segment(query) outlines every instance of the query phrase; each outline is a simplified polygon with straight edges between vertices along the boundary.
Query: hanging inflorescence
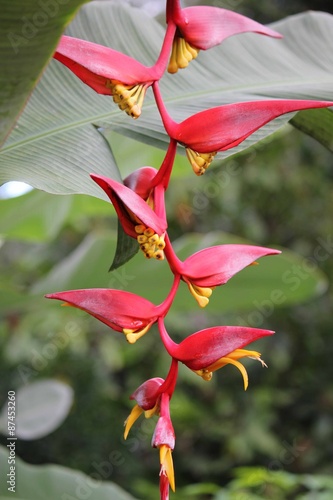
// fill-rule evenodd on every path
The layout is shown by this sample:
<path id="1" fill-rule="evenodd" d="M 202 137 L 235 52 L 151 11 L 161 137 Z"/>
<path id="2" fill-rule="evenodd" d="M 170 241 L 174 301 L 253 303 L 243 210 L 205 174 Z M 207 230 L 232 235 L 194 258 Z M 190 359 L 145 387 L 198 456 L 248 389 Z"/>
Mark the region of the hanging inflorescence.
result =
<path id="1" fill-rule="evenodd" d="M 111 95 L 119 108 L 135 119 L 140 117 L 146 92 L 151 86 L 157 107 L 170 142 L 164 159 L 159 169 L 144 167 L 134 172 L 121 183 L 92 173 L 92 178 L 105 192 L 113 204 L 125 233 L 136 241 L 147 259 L 166 260 L 174 277 L 171 289 L 164 301 L 158 305 L 129 292 L 111 289 L 90 289 L 66 291 L 47 295 L 47 298 L 57 299 L 87 312 L 116 331 L 123 333 L 131 345 L 149 331 L 152 325 L 157 324 L 162 344 L 171 359 L 170 370 L 165 378 L 152 378 L 142 383 L 131 396 L 136 403 L 125 423 L 125 439 L 136 420 L 143 414 L 147 418 L 158 417 L 151 445 L 159 449 L 160 463 L 160 491 L 162 500 L 169 499 L 169 486 L 174 491 L 175 483 L 172 454 L 175 444 L 175 435 L 170 415 L 169 404 L 176 386 L 179 361 L 208 382 L 213 372 L 230 363 L 240 370 L 246 390 L 248 383 L 247 371 L 239 360 L 246 357 L 258 360 L 265 366 L 258 352 L 242 348 L 249 343 L 267 335 L 272 335 L 272 331 L 246 327 L 216 326 L 193 333 L 178 344 L 172 340 L 166 329 L 164 320 L 171 306 L 181 280 L 186 283 L 190 292 L 200 307 L 206 307 L 214 288 L 224 284 L 237 273 L 264 256 L 278 254 L 278 250 L 251 245 L 231 244 L 213 246 L 202 250 L 181 261 L 176 254 L 168 236 L 164 196 L 168 186 L 178 145 L 183 146 L 195 174 L 203 175 L 218 152 L 232 149 L 265 124 L 283 114 L 304 109 L 333 106 L 333 102 L 297 100 L 266 100 L 236 103 L 212 108 L 193 115 L 177 124 L 168 113 L 159 88 L 159 81 L 166 72 L 173 73 L 186 67 L 200 52 L 219 44 L 232 35 L 250 32 L 281 39 L 279 33 L 239 14 L 215 7 L 193 7 L 181 9 L 180 0 L 167 0 L 166 11 L 167 28 L 158 59 L 153 66 L 147 67 L 128 56 L 106 47 L 67 36 L 63 36 L 53 57 L 64 64 L 84 82 L 100 94 Z"/>

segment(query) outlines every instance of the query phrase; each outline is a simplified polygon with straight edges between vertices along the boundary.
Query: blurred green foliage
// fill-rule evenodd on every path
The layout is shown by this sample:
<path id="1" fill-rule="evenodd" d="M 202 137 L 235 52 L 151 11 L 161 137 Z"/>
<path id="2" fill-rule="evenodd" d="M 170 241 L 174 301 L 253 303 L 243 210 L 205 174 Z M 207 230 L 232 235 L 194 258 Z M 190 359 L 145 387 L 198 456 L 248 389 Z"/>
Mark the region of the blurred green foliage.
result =
<path id="1" fill-rule="evenodd" d="M 152 500 L 157 497 L 158 453 L 149 447 L 154 424 L 149 420 L 138 420 L 127 441 L 122 439 L 123 423 L 133 405 L 128 396 L 144 379 L 167 374 L 169 358 L 161 349 L 156 329 L 134 346 L 127 345 L 122 337 L 80 311 L 48 303 L 39 294 L 29 295 L 29 289 L 40 282 L 90 235 L 116 229 L 116 219 L 107 203 L 82 197 L 54 198 L 39 192 L 40 200 L 31 208 L 23 207 L 5 219 L 16 199 L 1 206 L 2 234 L 0 253 L 0 379 L 0 403 L 5 402 L 7 391 L 41 378 L 52 377 L 66 382 L 74 389 L 75 403 L 65 423 L 49 436 L 33 441 L 17 441 L 17 454 L 31 464 L 55 463 L 78 469 L 95 477 L 115 481 L 138 498 Z M 240 374 L 228 366 L 206 383 L 184 368 L 180 370 L 179 384 L 170 407 L 178 442 L 174 453 L 177 491 L 173 498 L 198 500 L 307 499 L 324 500 L 332 498 L 333 389 L 332 289 L 331 285 L 325 293 L 302 304 L 277 308 L 266 303 L 251 309 L 211 315 L 208 309 L 173 319 L 168 325 L 174 339 L 184 329 L 205 327 L 209 324 L 249 324 L 276 330 L 276 336 L 256 344 L 270 368 L 266 370 L 248 360 L 250 387 L 244 394 Z M 175 239 L 188 232 L 224 231 L 266 246 L 284 246 L 313 261 L 333 283 L 333 233 L 332 156 L 320 144 L 289 128 L 250 150 L 211 167 L 204 177 L 197 179 L 187 170 L 183 172 L 181 160 L 167 195 L 167 204 L 171 238 Z M 263 22 L 271 21 L 306 8 L 320 8 L 320 2 L 244 2 L 206 2 L 228 8 L 234 8 Z M 314 271 L 304 260 L 290 284 L 295 290 L 304 287 Z M 120 269 L 114 278 L 106 274 L 104 284 L 127 289 L 129 278 Z M 144 145 L 137 158 L 138 166 L 151 163 L 154 153 Z M 46 199 L 51 200 L 47 211 L 38 209 Z M 121 165 L 124 176 L 132 169 L 127 165 Z M 323 8 L 328 11 L 332 4 L 322 1 Z M 110 265 L 114 247 L 110 243 Z"/>

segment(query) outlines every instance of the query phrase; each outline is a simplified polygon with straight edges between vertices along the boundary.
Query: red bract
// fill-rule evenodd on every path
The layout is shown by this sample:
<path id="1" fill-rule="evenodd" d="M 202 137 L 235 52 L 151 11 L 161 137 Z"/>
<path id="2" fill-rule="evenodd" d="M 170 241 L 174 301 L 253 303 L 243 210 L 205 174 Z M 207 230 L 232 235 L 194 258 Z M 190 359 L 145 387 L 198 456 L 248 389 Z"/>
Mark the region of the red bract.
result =
<path id="1" fill-rule="evenodd" d="M 168 27 L 159 58 L 152 67 L 148 67 L 128 56 L 112 49 L 98 44 L 63 35 L 53 57 L 66 66 L 86 84 L 100 94 L 112 95 L 115 103 L 128 114 L 134 118 L 139 117 L 147 88 L 155 81 L 159 80 L 165 71 L 175 30 L 175 26 L 171 23 Z"/>
<path id="2" fill-rule="evenodd" d="M 197 113 L 175 126 L 172 130 L 172 135 L 177 141 L 185 144 L 192 149 L 199 152 L 206 153 L 213 151 L 224 151 L 236 146 L 257 130 L 274 119 L 284 114 L 297 111 L 318 108 L 324 108 L 333 106 L 333 102 L 329 101 L 297 100 L 263 100 L 261 101 L 241 102 L 224 105 Z"/>
<path id="3" fill-rule="evenodd" d="M 170 416 L 170 408 L 169 410 L 170 396 L 166 393 L 161 394 L 160 413 L 160 417 L 155 428 L 152 440 L 152 447 L 159 447 L 163 445 L 167 445 L 170 449 L 174 449 L 175 443 L 175 435 Z"/>
<path id="4" fill-rule="evenodd" d="M 169 482 L 168 477 L 164 474 L 160 474 L 160 500 L 169 500 Z"/>
<path id="5" fill-rule="evenodd" d="M 152 409 L 156 404 L 157 400 L 161 393 L 160 389 L 165 381 L 161 377 L 156 377 L 146 381 L 138 387 L 130 397 L 131 400 L 135 400 L 140 407 L 145 411 Z"/>
<path id="6" fill-rule="evenodd" d="M 157 215 L 153 209 L 137 194 L 133 190 L 118 182 L 103 176 L 91 174 L 92 179 L 105 191 L 113 204 L 125 232 L 130 236 L 137 239 L 141 249 L 147 258 L 155 258 L 159 260 L 164 258 L 163 250 L 165 246 L 164 237 L 167 225 L 164 208 L 164 189 L 161 187 L 156 189 L 154 200 L 159 208 L 162 216 Z"/>
<path id="7" fill-rule="evenodd" d="M 207 305 L 210 296 L 214 287 L 224 284 L 237 273 L 241 270 L 255 262 L 258 258 L 269 255 L 276 255 L 281 251 L 272 249 L 249 245 L 229 244 L 206 248 L 192 255 L 183 262 L 182 278 L 187 284 L 192 294 L 198 302 L 201 307 Z"/>
<path id="8" fill-rule="evenodd" d="M 233 364 L 241 370 L 244 380 L 244 385 L 247 389 L 247 379 L 244 375 L 246 372 L 244 368 L 237 360 L 242 357 L 251 357 L 260 360 L 260 353 L 253 351 L 248 351 L 241 349 L 246 345 L 264 336 L 272 335 L 274 331 L 246 327 L 228 326 L 223 326 L 213 327 L 199 331 L 187 337 L 179 344 L 175 343 L 170 337 L 167 332 L 164 325 L 163 319 L 159 318 L 158 323 L 159 329 L 163 343 L 170 356 L 181 362 L 207 380 L 211 378 L 212 372 L 229 363 Z"/>
<path id="9" fill-rule="evenodd" d="M 125 422 L 124 439 L 127 439 L 128 434 L 132 426 L 142 413 L 145 413 L 145 417 L 149 418 L 156 414 L 159 414 L 160 408 L 159 404 L 161 395 L 161 388 L 165 381 L 161 378 L 153 378 L 146 381 L 137 388 L 135 392 L 131 395 L 130 399 L 134 399 L 137 403 L 132 410 Z"/>
<path id="10" fill-rule="evenodd" d="M 162 500 L 168 492 L 168 489 L 165 484 L 165 478 L 167 478 L 172 490 L 175 491 L 175 485 L 174 470 L 172 456 L 172 451 L 175 445 L 175 435 L 170 416 L 170 411 L 169 407 L 170 397 L 166 392 L 161 395 L 160 412 L 160 416 L 157 423 L 152 440 L 152 446 L 158 448 L 160 452 L 160 490 Z"/>
<path id="11" fill-rule="evenodd" d="M 217 152 L 228 150 L 238 145 L 256 131 L 272 120 L 284 114 L 308 109 L 332 107 L 333 102 L 329 101 L 297 100 L 267 100 L 233 103 L 205 110 L 191 116 L 179 124 L 172 120 L 166 109 L 160 94 L 157 82 L 153 87 L 156 100 L 164 126 L 169 136 L 186 147 L 186 153 L 194 171 L 198 175 L 204 174 Z"/>
<path id="12" fill-rule="evenodd" d="M 130 399 L 134 399 L 137 403 L 133 408 L 129 416 L 125 422 L 124 438 L 126 439 L 131 428 L 140 415 L 144 412 L 147 419 L 155 415 L 160 415 L 164 417 L 169 416 L 169 403 L 175 388 L 178 372 L 178 362 L 174 359 L 172 359 L 171 365 L 166 379 L 156 378 L 150 379 L 141 384 L 132 395 Z"/>
<path id="13" fill-rule="evenodd" d="M 197 332 L 187 337 L 179 344 L 172 341 L 170 337 L 162 336 L 163 342 L 170 356 L 183 363 L 191 369 L 196 370 L 202 369 L 214 363 L 220 358 L 226 356 L 236 349 L 240 349 L 246 345 L 264 336 L 272 335 L 274 332 L 266 330 L 247 327 L 233 326 L 218 326 L 205 329 Z M 163 323 L 161 319 L 159 326 Z"/>
<path id="14" fill-rule="evenodd" d="M 88 313 L 116 331 L 124 333 L 128 342 L 133 343 L 146 333 L 152 325 L 157 319 L 160 313 L 160 307 L 141 297 L 129 292 L 119 290 L 107 289 L 84 289 L 78 290 L 65 291 L 46 295 L 46 298 L 55 299 L 63 301 L 68 305 L 81 309 Z"/>
<path id="15" fill-rule="evenodd" d="M 278 250 L 251 245 L 233 244 L 220 245 L 207 248 L 199 251 L 187 258 L 184 262 L 180 261 L 174 252 L 167 238 L 166 242 L 167 246 L 166 257 L 173 272 L 180 275 L 182 280 L 186 282 L 190 291 L 201 307 L 205 307 L 208 303 L 214 287 L 219 286 L 224 284 L 237 273 L 246 267 L 252 264 L 261 257 L 271 255 L 276 255 L 282 252 Z"/>
<path id="16" fill-rule="evenodd" d="M 152 181 L 156 176 L 158 172 L 155 168 L 149 166 L 145 166 L 136 170 L 127 176 L 124 180 L 124 185 L 133 191 L 140 196 L 143 200 L 147 202 L 151 195 L 152 187 Z"/>
<path id="17" fill-rule="evenodd" d="M 200 49 L 206 50 L 219 44 L 228 37 L 246 32 L 252 32 L 277 38 L 282 38 L 282 35 L 265 26 L 253 20 L 229 10 L 215 7 L 202 6 L 190 7 L 182 9 L 179 0 L 168 0 L 167 5 L 167 23 L 173 22 L 177 25 L 177 31 L 173 43 L 172 53 L 168 69 L 169 73 L 175 73 L 181 68 L 185 68 L 192 59 L 196 58 Z"/>

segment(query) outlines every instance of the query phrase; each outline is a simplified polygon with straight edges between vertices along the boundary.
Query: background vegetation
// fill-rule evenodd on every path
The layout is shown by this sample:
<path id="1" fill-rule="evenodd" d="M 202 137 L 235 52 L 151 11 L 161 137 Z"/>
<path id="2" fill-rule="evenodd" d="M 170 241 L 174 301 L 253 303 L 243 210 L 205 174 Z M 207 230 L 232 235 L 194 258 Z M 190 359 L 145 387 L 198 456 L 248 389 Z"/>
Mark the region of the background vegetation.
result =
<path id="1" fill-rule="evenodd" d="M 231 367 L 224 368 L 207 384 L 186 370 L 181 370 L 179 384 L 172 403 L 172 416 L 177 436 L 177 445 L 174 453 L 177 487 L 175 498 L 211 499 L 300 498 L 331 499 L 333 487 L 328 477 L 332 474 L 333 412 L 332 318 L 333 246 L 332 154 L 310 138 L 288 126 L 274 138 L 216 165 L 198 182 L 191 172 L 171 182 L 167 202 L 171 239 L 180 238 L 186 232 L 223 231 L 261 245 L 287 247 L 302 256 L 290 274 L 289 289 L 297 293 L 318 273 L 316 293 L 307 301 L 288 306 L 257 298 L 251 288 L 248 307 L 242 310 L 223 308 L 212 317 L 203 311 L 172 315 L 169 321 L 170 334 L 176 339 L 189 332 L 213 324 L 248 324 L 276 330 L 275 337 L 256 344 L 270 368 L 265 370 L 251 362 L 247 364 L 250 378 L 250 389 L 244 393 L 239 373 Z M 122 440 L 123 422 L 133 406 L 128 397 L 141 382 L 153 376 L 164 376 L 169 361 L 160 347 L 157 331 L 143 338 L 134 348 L 126 344 L 123 338 L 79 311 L 47 302 L 41 295 L 56 288 L 60 263 L 70 255 L 74 282 L 86 281 L 86 287 L 98 286 L 90 281 L 95 265 L 105 266 L 105 286 L 130 289 L 137 278 L 128 264 L 111 275 L 106 274 L 114 249 L 112 242 L 116 229 L 116 219 L 109 205 L 103 201 L 81 196 L 61 197 L 32 192 L 20 198 L 0 201 L 2 244 L 0 250 L 1 293 L 0 316 L 0 403 L 5 401 L 8 390 L 48 377 L 68 383 L 74 389 L 74 403 L 66 420 L 56 431 L 39 439 L 17 441 L 17 454 L 29 464 L 61 464 L 115 482 L 138 498 L 149 500 L 157 497 L 158 454 L 149 448 L 153 425 L 150 420 L 138 422 L 126 443 Z M 237 10 L 265 22 L 314 6 L 309 2 L 269 2 L 244 2 L 234 5 Z M 144 147 L 136 158 L 138 166 L 146 164 L 147 155 L 158 164 L 162 152 Z M 109 139 L 115 143 L 122 139 L 113 134 Z M 216 300 L 229 292 L 226 285 Z M 79 246 L 81 253 L 72 255 Z M 273 281 L 272 290 L 280 285 Z M 106 239 L 107 245 L 97 246 Z M 321 8 L 328 9 L 324 1 Z"/>

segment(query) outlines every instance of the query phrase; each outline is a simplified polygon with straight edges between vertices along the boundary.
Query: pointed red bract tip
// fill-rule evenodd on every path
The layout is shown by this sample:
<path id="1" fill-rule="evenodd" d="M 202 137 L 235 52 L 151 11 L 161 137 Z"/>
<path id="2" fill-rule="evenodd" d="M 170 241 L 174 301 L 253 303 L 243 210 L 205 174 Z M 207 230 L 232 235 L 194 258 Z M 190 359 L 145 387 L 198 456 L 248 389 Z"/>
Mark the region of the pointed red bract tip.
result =
<path id="1" fill-rule="evenodd" d="M 187 277 L 190 281 L 198 286 L 207 287 L 219 286 L 224 284 L 237 273 L 261 257 L 280 254 L 281 250 L 272 249 L 253 245 L 231 244 L 226 244 L 210 247 L 202 250 L 192 255 L 185 260 L 183 264 L 183 275 Z"/>
<path id="2" fill-rule="evenodd" d="M 153 75 L 151 69 L 145 66 L 134 59 L 124 54 L 102 45 L 72 37 L 64 35 L 61 38 L 55 53 L 53 57 L 69 68 L 74 74 L 98 93 L 111 94 L 111 90 L 107 86 L 108 82 L 113 81 L 119 82 L 126 85 L 135 85 L 139 83 L 152 82 L 154 81 Z"/>
<path id="3" fill-rule="evenodd" d="M 252 342 L 262 337 L 273 335 L 273 331 L 247 327 L 227 326 L 219 326 L 202 330 L 191 335 L 186 338 L 179 344 L 172 344 L 170 352 L 174 358 L 180 361 L 193 370 L 198 370 L 203 369 L 214 363 L 219 359 L 229 354 L 236 349 L 240 349 Z"/>
<path id="4" fill-rule="evenodd" d="M 221 8 L 208 6 L 196 6 L 186 8 L 182 10 L 182 18 L 177 23 L 178 28 L 188 43 L 201 50 L 206 50 L 220 44 L 226 39 L 232 36 L 247 33 L 253 33 L 267 36 L 275 38 L 282 38 L 281 34 L 247 17 L 233 11 Z"/>
<path id="5" fill-rule="evenodd" d="M 206 110 L 191 116 L 182 122 L 169 128 L 168 133 L 179 142 L 195 151 L 199 153 L 208 153 L 228 150 L 238 145 L 248 137 L 262 127 L 279 116 L 289 113 L 303 110 L 333 107 L 333 101 L 295 100 L 278 100 L 265 100 L 233 103 Z"/>
<path id="6" fill-rule="evenodd" d="M 45 298 L 60 300 L 84 311 L 102 322 L 116 331 L 131 330 L 139 330 L 158 320 L 158 309 L 153 303 L 133 293 L 120 290 L 106 289 L 97 289 L 89 289 L 73 290 L 47 294 Z"/>

